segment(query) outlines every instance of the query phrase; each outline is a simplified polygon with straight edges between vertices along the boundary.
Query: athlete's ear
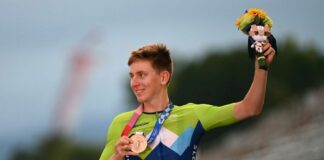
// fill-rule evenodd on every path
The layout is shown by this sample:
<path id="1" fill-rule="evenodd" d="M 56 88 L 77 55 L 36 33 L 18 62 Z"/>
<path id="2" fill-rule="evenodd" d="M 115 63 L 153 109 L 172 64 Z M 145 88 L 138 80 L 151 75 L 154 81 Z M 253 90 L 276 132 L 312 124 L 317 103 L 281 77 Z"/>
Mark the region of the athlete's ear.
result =
<path id="1" fill-rule="evenodd" d="M 160 75 L 161 79 L 161 84 L 163 85 L 167 85 L 170 79 L 170 73 L 167 71 L 161 71 Z"/>

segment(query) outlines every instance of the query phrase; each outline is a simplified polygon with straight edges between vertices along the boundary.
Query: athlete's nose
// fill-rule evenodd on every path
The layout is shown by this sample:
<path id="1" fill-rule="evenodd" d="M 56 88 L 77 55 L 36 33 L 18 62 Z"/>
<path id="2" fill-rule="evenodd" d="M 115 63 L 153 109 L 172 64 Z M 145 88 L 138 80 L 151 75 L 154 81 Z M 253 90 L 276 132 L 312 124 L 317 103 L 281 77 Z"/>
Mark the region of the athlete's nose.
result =
<path id="1" fill-rule="evenodd" d="M 140 84 L 138 80 L 134 77 L 134 78 L 131 79 L 131 86 L 133 89 L 138 88 Z"/>

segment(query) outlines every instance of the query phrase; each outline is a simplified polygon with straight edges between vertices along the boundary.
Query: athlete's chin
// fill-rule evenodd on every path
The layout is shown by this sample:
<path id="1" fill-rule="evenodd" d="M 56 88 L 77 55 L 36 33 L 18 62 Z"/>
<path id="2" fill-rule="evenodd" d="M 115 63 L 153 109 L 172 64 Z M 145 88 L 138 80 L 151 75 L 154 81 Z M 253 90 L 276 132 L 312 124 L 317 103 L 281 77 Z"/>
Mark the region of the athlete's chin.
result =
<path id="1" fill-rule="evenodd" d="M 136 95 L 137 100 L 139 103 L 143 103 L 145 100 L 146 99 L 142 96 Z"/>

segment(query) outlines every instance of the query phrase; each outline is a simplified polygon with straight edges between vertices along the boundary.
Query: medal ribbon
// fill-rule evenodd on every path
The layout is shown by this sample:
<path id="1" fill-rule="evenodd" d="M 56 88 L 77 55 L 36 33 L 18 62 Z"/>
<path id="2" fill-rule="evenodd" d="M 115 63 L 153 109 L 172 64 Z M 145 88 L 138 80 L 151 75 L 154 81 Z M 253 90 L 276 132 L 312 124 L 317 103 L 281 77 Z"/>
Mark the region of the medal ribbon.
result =
<path id="1" fill-rule="evenodd" d="M 170 102 L 167 107 L 162 113 L 156 122 L 153 130 L 148 140 L 148 144 L 152 143 L 156 138 L 162 126 L 164 121 L 167 119 L 171 112 L 174 106 L 173 106 L 172 102 Z"/>
<path id="2" fill-rule="evenodd" d="M 143 108 L 142 105 L 140 105 L 133 114 L 127 125 L 125 127 L 121 135 L 122 136 L 128 136 L 128 135 L 135 124 L 137 120 L 142 113 L 143 112 Z"/>
<path id="3" fill-rule="evenodd" d="M 167 119 L 171 112 L 174 106 L 173 106 L 172 102 L 170 102 L 167 107 L 162 113 L 156 122 L 153 130 L 148 140 L 148 142 L 149 144 L 153 142 L 156 138 L 162 126 L 164 121 Z M 132 116 L 128 123 L 125 127 L 121 135 L 122 136 L 128 136 L 128 135 L 135 124 L 140 115 L 143 113 L 143 107 L 141 104 L 136 110 Z"/>

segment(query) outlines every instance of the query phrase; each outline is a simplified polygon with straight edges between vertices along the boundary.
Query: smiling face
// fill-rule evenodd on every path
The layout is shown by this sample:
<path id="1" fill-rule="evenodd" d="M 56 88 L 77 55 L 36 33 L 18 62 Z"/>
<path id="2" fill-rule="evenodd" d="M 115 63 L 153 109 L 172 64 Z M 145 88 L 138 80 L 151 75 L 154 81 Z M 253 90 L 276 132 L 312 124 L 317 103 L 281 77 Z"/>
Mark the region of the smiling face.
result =
<path id="1" fill-rule="evenodd" d="M 149 102 L 157 98 L 165 92 L 167 87 L 167 84 L 169 80 L 169 74 L 167 71 L 163 71 L 159 72 L 153 68 L 150 61 L 146 60 L 137 60 L 131 64 L 129 68 L 130 70 L 129 74 L 130 78 L 130 86 L 132 90 L 138 101 L 138 102 L 142 103 Z"/>

